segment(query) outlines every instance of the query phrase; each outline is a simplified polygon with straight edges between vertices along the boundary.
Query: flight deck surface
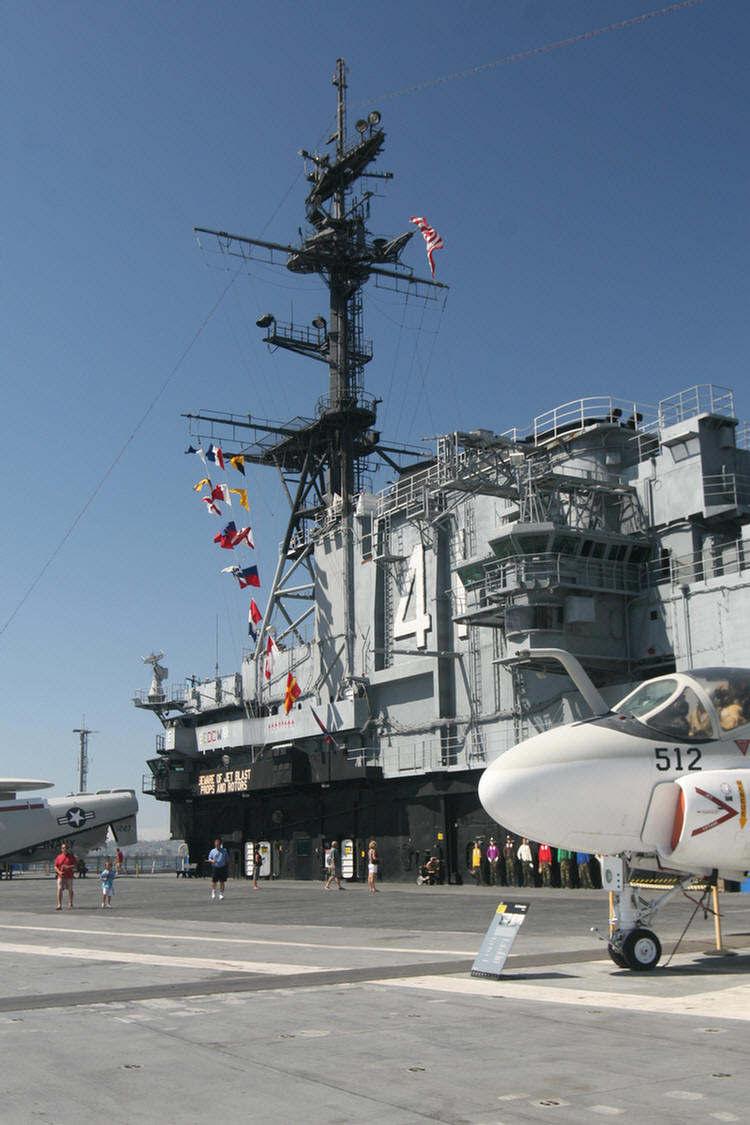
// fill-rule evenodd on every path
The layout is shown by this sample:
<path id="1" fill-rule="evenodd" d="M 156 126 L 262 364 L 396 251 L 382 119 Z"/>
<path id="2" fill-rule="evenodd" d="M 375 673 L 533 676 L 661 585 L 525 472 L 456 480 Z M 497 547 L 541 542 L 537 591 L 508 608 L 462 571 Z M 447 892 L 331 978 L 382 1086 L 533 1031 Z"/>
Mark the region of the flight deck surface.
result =
<path id="1" fill-rule="evenodd" d="M 671 952 L 694 912 L 694 904 L 682 898 L 660 912 L 658 929 L 664 948 L 662 964 L 650 974 L 617 969 L 589 928 L 607 929 L 607 896 L 599 891 L 387 885 L 375 896 L 362 884 L 324 891 L 320 883 L 272 882 L 255 892 L 246 880 L 229 882 L 225 901 L 211 901 L 209 881 L 157 876 L 119 878 L 112 910 L 101 910 L 98 879 L 75 880 L 76 909 L 56 912 L 54 881 L 26 876 L 0 884 L 0 962 L 3 968 L 0 1028 L 7 1120 L 85 1125 L 89 1122 L 179 1122 L 256 1120 L 268 1125 L 299 1119 L 310 1125 L 415 1125 L 427 1122 L 480 1125 L 554 1121 L 573 1124 L 606 1116 L 679 1123 L 747 1120 L 750 1004 L 750 897 L 721 895 L 723 944 L 735 956 L 715 956 L 714 920 L 698 911 L 675 955 Z M 471 978 L 471 966 L 499 900 L 529 901 L 530 910 L 500 980 Z"/>

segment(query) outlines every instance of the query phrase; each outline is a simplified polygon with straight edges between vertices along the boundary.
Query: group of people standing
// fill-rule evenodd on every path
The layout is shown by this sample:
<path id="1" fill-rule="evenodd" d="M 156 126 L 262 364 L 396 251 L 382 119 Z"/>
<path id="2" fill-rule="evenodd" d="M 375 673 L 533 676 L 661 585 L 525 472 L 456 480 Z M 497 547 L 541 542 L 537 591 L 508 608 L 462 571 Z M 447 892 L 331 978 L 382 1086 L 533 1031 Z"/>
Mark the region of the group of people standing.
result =
<path id="1" fill-rule="evenodd" d="M 578 853 L 559 848 L 554 849 L 545 843 L 532 845 L 527 838 L 522 838 L 519 845 L 508 833 L 501 849 L 493 836 L 483 852 L 481 839 L 472 842 L 470 867 L 476 885 L 520 886 L 531 887 L 539 885 L 549 887 L 558 885 L 567 888 L 577 887 L 590 888 L 595 885 L 591 867 L 592 857 L 587 853 Z"/>
<path id="2" fill-rule="evenodd" d="M 67 893 L 68 908 L 72 910 L 74 903 L 74 876 L 80 869 L 81 860 L 77 858 L 69 844 L 64 841 L 60 846 L 60 851 L 54 862 L 54 868 L 57 879 L 57 901 L 56 910 L 62 910 L 63 900 Z M 101 909 L 111 909 L 114 889 L 115 871 L 112 867 L 112 860 L 107 858 L 103 869 L 100 874 L 101 888 Z M 121 869 L 123 861 L 122 853 L 118 847 L 116 864 L 118 873 Z"/>
<path id="3" fill-rule="evenodd" d="M 333 840 L 327 852 L 326 861 L 327 878 L 325 884 L 325 890 L 329 889 L 332 883 L 335 882 L 339 890 L 344 889 L 341 880 L 342 875 L 341 860 L 341 854 L 338 840 Z M 377 876 L 380 860 L 377 854 L 377 845 L 375 840 L 369 840 L 367 852 L 367 863 L 368 885 L 370 893 L 378 893 L 378 888 L 374 885 Z"/>

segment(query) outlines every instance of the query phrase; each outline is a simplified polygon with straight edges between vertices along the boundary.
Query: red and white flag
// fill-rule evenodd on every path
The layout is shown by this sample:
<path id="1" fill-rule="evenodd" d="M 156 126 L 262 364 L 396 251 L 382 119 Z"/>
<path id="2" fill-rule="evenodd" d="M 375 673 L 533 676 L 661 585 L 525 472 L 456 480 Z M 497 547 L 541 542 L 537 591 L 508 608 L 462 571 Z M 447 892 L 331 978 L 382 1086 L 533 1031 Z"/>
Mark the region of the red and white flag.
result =
<path id="1" fill-rule="evenodd" d="M 249 526 L 238 529 L 234 534 L 232 541 L 232 546 L 236 547 L 243 543 L 244 543 L 249 547 L 254 548 L 254 541 L 252 535 L 252 530 Z"/>
<path id="2" fill-rule="evenodd" d="M 273 638 L 269 635 L 266 648 L 266 652 L 264 668 L 264 675 L 267 680 L 271 679 L 276 654 L 278 650 Z"/>
<path id="3" fill-rule="evenodd" d="M 254 599 L 251 599 L 248 617 L 248 632 L 253 640 L 257 640 L 256 626 L 262 619 L 262 615 Z"/>
<path id="4" fill-rule="evenodd" d="M 438 233 L 427 221 L 424 217 L 412 216 L 410 221 L 416 225 L 421 231 L 425 240 L 427 256 L 433 278 L 435 271 L 433 256 L 435 250 L 443 248 L 442 238 Z"/>

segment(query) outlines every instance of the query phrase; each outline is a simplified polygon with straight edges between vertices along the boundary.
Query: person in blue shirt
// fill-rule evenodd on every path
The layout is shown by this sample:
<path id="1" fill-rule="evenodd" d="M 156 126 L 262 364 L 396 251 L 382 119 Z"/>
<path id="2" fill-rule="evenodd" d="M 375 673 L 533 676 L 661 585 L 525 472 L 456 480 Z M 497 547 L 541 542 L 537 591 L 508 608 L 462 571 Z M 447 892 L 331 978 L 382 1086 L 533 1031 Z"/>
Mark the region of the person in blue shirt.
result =
<path id="1" fill-rule="evenodd" d="M 112 908 L 112 903 L 113 885 L 115 877 L 115 873 L 111 867 L 111 860 L 107 858 L 104 868 L 101 873 L 102 899 L 101 904 L 101 908 Z"/>
<path id="2" fill-rule="evenodd" d="M 590 869 L 590 854 L 578 852 L 576 854 L 578 878 L 578 883 L 580 888 L 593 888 L 593 882 Z"/>
<path id="3" fill-rule="evenodd" d="M 228 867 L 228 852 L 223 846 L 220 839 L 216 838 L 214 846 L 208 856 L 208 861 L 212 869 L 212 885 L 211 896 L 212 900 L 216 898 L 217 883 L 219 890 L 219 900 L 223 900 Z"/>

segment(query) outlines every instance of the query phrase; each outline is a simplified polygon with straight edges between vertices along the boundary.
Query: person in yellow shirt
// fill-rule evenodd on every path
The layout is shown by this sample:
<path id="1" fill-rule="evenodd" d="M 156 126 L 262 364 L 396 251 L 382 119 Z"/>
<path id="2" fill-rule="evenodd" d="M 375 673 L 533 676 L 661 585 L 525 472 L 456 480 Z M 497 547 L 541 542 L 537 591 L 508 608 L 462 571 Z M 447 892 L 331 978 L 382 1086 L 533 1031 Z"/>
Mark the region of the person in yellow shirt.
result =
<path id="1" fill-rule="evenodd" d="M 476 886 L 481 885 L 482 881 L 482 873 L 481 869 L 482 859 L 482 854 L 479 842 L 475 840 L 473 844 L 471 859 L 471 865 L 472 873 Z"/>

